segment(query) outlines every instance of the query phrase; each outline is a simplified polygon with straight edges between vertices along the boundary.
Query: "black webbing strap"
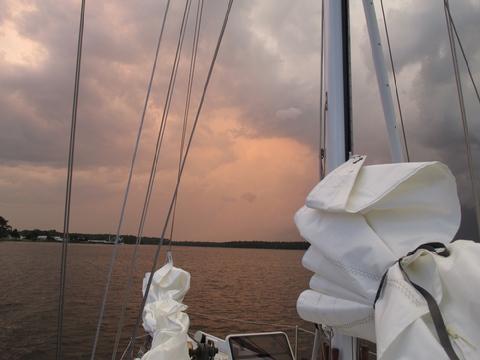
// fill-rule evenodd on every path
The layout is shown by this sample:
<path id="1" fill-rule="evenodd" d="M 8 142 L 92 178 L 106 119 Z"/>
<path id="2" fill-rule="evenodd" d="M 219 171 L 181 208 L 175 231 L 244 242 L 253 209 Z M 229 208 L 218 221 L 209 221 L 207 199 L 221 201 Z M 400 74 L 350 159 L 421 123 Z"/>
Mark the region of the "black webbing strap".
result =
<path id="1" fill-rule="evenodd" d="M 412 281 L 402 266 L 402 261 L 404 257 L 403 257 L 398 260 L 399 267 L 405 278 L 423 297 L 426 301 L 441 345 L 448 356 L 450 360 L 459 360 L 459 358 L 455 352 L 452 345 L 439 307 L 434 297 L 425 289 Z M 428 243 L 420 246 L 413 251 L 409 252 L 406 256 L 413 255 L 417 250 L 424 249 L 433 253 L 444 257 L 448 257 L 450 253 L 443 243 Z M 375 298 L 374 307 L 381 294 L 383 288 L 387 277 L 388 268 L 384 275 L 383 275 Z"/>

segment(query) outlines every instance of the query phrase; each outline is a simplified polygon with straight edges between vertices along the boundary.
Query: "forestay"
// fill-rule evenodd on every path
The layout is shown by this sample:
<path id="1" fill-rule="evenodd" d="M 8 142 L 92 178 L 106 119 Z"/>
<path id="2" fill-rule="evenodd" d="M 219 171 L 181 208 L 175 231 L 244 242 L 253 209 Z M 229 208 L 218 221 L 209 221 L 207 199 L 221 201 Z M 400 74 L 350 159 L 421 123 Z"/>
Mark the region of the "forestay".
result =
<path id="1" fill-rule="evenodd" d="M 296 214 L 295 221 L 301 234 L 311 245 L 304 256 L 302 265 L 315 273 L 310 282 L 310 289 L 303 292 L 297 302 L 298 313 L 304 320 L 328 325 L 345 334 L 377 342 L 378 359 L 449 359 L 440 342 L 426 301 L 415 289 L 401 271 L 397 260 L 403 258 L 401 264 L 411 280 L 431 293 L 437 302 L 446 325 L 446 331 L 456 353 L 468 359 L 480 359 L 480 302 L 477 287 L 471 285 L 480 282 L 480 246 L 470 241 L 459 241 L 447 246 L 451 255 L 443 257 L 426 250 L 418 250 L 412 256 L 404 257 L 420 245 L 434 242 L 448 245 L 458 230 L 460 222 L 460 204 L 457 196 L 455 179 L 447 167 L 439 162 L 411 163 L 363 166 L 365 158 L 357 156 L 333 171 L 310 192 L 305 205 Z M 389 270 L 375 309 L 373 305 L 382 277 Z"/>
<path id="2" fill-rule="evenodd" d="M 189 316 L 184 312 L 188 307 L 182 303 L 184 297 L 190 288 L 190 274 L 182 269 L 174 267 L 172 261 L 168 261 L 165 265 L 154 273 L 150 291 L 148 295 L 143 314 L 143 325 L 145 330 L 152 338 L 152 343 L 151 350 L 146 353 L 141 360 L 190 360 L 187 346 L 189 323 Z M 143 283 L 143 291 L 144 293 L 150 273 L 146 273 Z"/>

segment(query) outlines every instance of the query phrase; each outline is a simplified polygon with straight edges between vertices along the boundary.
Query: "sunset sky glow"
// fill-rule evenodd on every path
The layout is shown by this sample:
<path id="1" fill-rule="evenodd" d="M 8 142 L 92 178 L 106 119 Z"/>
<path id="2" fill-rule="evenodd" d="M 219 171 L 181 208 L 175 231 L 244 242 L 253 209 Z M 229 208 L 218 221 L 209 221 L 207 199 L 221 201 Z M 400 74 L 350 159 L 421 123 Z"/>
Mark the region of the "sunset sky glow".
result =
<path id="1" fill-rule="evenodd" d="M 318 150 L 320 17 L 321 1 L 237 0 L 234 5 L 183 179 L 178 206 L 175 232 L 177 240 L 208 241 L 258 240 L 275 241 L 300 241 L 293 222 L 293 215 L 318 180 Z M 0 213 L 19 229 L 62 229 L 66 168 L 80 2 L 76 0 L 2 0 L 0 6 Z M 157 38 L 165 5 L 163 0 L 87 1 L 83 60 L 79 100 L 77 141 L 73 189 L 71 227 L 74 232 L 113 233 L 116 227 Z M 448 164 L 456 175 L 466 218 L 464 234 L 472 234 L 472 203 L 465 163 L 463 139 L 442 5 L 441 1 L 385 1 L 410 150 L 414 161 L 440 160 Z M 369 46 L 361 1 L 351 0 L 352 81 L 355 153 L 367 154 L 370 163 L 389 162 L 387 139 Z M 172 2 L 144 131 L 123 233 L 135 234 L 146 187 L 184 4 L 184 0 Z M 196 1 L 193 2 L 185 44 L 145 235 L 159 237 L 176 176 L 182 120 Z M 226 6 L 225 0 L 206 0 L 191 115 L 196 108 Z M 480 81 L 480 50 L 478 46 L 480 7 L 478 2 L 463 0 L 452 2 L 452 11 L 475 77 Z M 479 105 L 476 100 L 463 63 L 464 85 L 476 164 L 479 158 Z M 381 22 L 379 2 L 377 13 Z"/>

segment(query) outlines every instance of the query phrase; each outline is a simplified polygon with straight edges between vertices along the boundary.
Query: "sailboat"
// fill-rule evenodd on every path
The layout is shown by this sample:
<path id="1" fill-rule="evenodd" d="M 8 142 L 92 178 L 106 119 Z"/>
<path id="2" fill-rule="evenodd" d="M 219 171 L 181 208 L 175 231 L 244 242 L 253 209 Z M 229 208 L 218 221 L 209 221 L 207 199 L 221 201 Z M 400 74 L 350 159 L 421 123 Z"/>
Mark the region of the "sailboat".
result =
<path id="1" fill-rule="evenodd" d="M 455 250 L 447 245 L 458 226 L 458 198 L 451 194 L 454 182 L 449 171 L 437 163 L 402 164 L 366 169 L 364 156 L 353 156 L 351 120 L 348 0 L 325 0 L 326 64 L 326 90 L 322 107 L 327 121 L 322 166 L 329 173 L 309 195 L 306 206 L 297 213 L 296 221 L 301 233 L 315 247 L 317 234 L 315 226 L 319 213 L 322 219 L 331 213 L 345 221 L 336 225 L 348 225 L 352 214 L 358 217 L 365 217 L 372 204 L 379 204 L 393 193 L 392 189 L 402 189 L 395 199 L 406 198 L 415 201 L 424 176 L 430 181 L 440 181 L 428 196 L 434 206 L 442 205 L 448 210 L 443 218 L 446 228 L 440 241 L 443 246 L 418 248 L 419 252 L 447 258 L 446 252 Z M 223 24 L 194 121 L 194 127 L 181 152 L 178 178 L 151 272 L 146 274 L 143 285 L 143 298 L 134 332 L 122 358 L 138 357 L 145 360 L 224 359 L 232 360 L 249 359 L 261 359 L 294 360 L 296 356 L 285 332 L 232 334 L 223 339 L 201 331 L 193 335 L 188 333 L 189 322 L 185 306 L 182 302 L 190 283 L 190 274 L 174 266 L 173 257 L 169 254 L 164 265 L 157 270 L 157 261 L 175 205 L 181 177 L 201 110 L 233 1 L 229 1 Z M 365 312 L 365 323 L 356 323 L 351 326 L 356 331 L 351 331 L 320 314 L 323 306 L 320 296 L 311 303 L 315 288 L 301 295 L 298 304 L 299 313 L 304 319 L 315 323 L 315 341 L 313 345 L 312 360 L 317 358 L 324 334 L 329 333 L 329 357 L 344 360 L 361 359 L 356 337 L 376 340 L 371 328 L 362 328 L 372 323 L 371 313 L 375 304 L 386 313 L 388 309 L 383 296 L 389 292 L 389 276 L 382 278 L 374 277 L 372 286 L 378 288 L 378 297 Z M 363 0 L 371 45 L 389 138 L 393 163 L 405 162 L 405 150 L 396 120 L 373 2 Z M 140 322 L 148 334 L 144 349 L 135 354 Z M 350 311 L 357 317 L 359 310 L 355 303 L 345 309 L 337 309 L 332 301 L 331 312 L 339 318 Z M 442 338 L 447 333 L 447 343 L 451 334 L 446 332 L 445 326 L 441 329 L 436 328 L 438 316 L 432 315 L 437 337 Z M 70 142 L 69 181 L 72 176 L 74 143 Z M 320 252 L 312 261 L 329 260 L 328 253 Z M 66 216 L 64 251 L 68 242 L 68 216 Z M 78 98 L 80 56 L 77 65 L 76 93 Z M 158 156 L 156 152 L 152 173 L 154 178 Z M 93 360 L 98 337 L 98 329 L 92 353 Z M 384 264 L 379 269 L 386 273 L 390 266 Z M 349 291 L 348 287 L 339 286 L 336 291 Z M 100 326 L 104 310 L 105 300 L 100 311 Z M 69 210 L 69 196 L 66 197 L 66 215 Z M 416 179 L 414 183 L 402 188 L 410 179 Z M 386 209 L 381 207 L 375 208 L 377 215 Z M 63 269 L 61 289 L 64 287 L 65 274 Z M 386 221 L 380 216 L 378 228 Z M 351 273 L 346 264 L 341 264 L 347 273 Z M 414 216 L 423 220 L 424 212 Z M 441 348 L 445 348 L 445 339 L 441 339 Z M 73 124 L 71 141 L 75 141 Z M 373 189 L 385 190 L 377 195 Z M 365 223 L 377 221 L 373 216 Z M 76 103 L 74 102 L 74 121 L 76 117 Z M 446 352 L 450 359 L 455 359 L 450 353 Z M 351 200 L 357 207 L 350 207 Z M 333 279 L 331 285 L 339 285 Z M 431 219 L 430 212 L 424 217 Z M 426 301 L 431 314 L 430 302 Z M 148 102 L 148 92 L 144 112 Z M 124 204 L 128 194 L 128 184 Z M 471 252 L 477 251 L 473 245 Z M 455 348 L 453 354 L 459 351 Z"/>

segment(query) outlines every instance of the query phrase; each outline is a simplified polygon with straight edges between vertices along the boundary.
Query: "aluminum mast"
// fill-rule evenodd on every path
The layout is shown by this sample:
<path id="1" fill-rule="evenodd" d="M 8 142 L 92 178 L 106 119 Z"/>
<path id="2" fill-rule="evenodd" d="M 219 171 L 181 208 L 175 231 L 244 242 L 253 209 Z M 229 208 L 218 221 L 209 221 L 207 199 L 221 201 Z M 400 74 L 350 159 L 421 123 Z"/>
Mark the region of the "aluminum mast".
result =
<path id="1" fill-rule="evenodd" d="M 326 171 L 330 172 L 348 159 L 352 151 L 351 109 L 350 62 L 349 29 L 349 0 L 326 0 L 324 9 L 325 13 L 325 38 L 326 92 L 325 96 L 326 106 L 325 118 L 326 124 Z M 355 338 L 335 333 L 333 339 L 333 346 L 339 350 L 340 360 L 355 360 L 357 347 Z"/>
<path id="2" fill-rule="evenodd" d="M 406 161 L 406 153 L 404 150 L 404 145 L 401 140 L 397 123 L 395 110 L 387 71 L 386 62 L 384 56 L 374 4 L 372 0 L 363 0 L 363 5 L 366 19 L 375 71 L 384 115 L 388 134 L 391 158 L 393 163 Z"/>

